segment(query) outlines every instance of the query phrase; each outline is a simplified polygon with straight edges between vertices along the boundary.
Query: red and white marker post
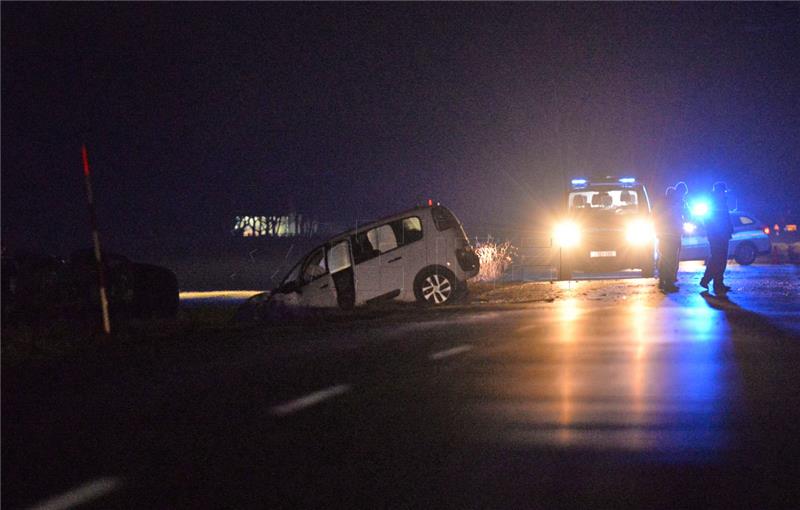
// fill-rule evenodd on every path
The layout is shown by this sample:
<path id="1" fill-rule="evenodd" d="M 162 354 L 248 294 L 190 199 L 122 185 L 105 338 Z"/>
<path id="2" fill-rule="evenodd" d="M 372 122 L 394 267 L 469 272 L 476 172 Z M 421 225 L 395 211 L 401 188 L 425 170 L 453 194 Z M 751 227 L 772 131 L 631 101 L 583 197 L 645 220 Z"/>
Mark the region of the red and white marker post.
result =
<path id="1" fill-rule="evenodd" d="M 92 233 L 94 252 L 97 264 L 98 272 L 98 281 L 101 304 L 103 325 L 103 329 L 106 335 L 110 334 L 111 330 L 109 312 L 109 307 L 106 289 L 105 275 L 101 252 L 99 235 L 97 225 L 95 208 L 94 204 L 87 150 L 85 145 L 82 146 L 83 167 L 89 212 L 90 226 Z"/>

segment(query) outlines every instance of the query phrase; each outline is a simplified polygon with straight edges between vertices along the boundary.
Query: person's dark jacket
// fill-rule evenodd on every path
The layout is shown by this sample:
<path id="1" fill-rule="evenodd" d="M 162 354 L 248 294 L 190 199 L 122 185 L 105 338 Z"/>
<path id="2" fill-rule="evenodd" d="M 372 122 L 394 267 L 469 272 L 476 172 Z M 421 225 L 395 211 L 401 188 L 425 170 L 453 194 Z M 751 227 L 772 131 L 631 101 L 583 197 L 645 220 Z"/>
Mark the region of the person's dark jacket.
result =
<path id="1" fill-rule="evenodd" d="M 680 236 L 682 231 L 684 218 L 683 199 L 673 196 L 663 198 L 657 206 L 655 212 L 657 233 L 659 237 L 664 236 Z"/>
<path id="2" fill-rule="evenodd" d="M 733 228 L 728 209 L 725 194 L 723 193 L 717 193 L 712 196 L 712 201 L 708 217 L 705 222 L 706 231 L 709 238 L 722 239 L 730 239 L 732 236 Z"/>

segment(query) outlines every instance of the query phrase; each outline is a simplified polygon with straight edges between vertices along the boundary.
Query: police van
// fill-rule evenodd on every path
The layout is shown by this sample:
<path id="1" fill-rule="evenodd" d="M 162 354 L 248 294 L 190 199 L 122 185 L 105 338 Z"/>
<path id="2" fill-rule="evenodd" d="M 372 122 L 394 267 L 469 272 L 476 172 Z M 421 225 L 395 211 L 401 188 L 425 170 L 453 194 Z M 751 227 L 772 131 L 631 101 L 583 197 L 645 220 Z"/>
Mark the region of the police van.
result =
<path id="1" fill-rule="evenodd" d="M 640 269 L 642 277 L 649 278 L 654 276 L 656 256 L 655 252 L 656 238 L 650 203 L 644 184 L 631 177 L 606 176 L 601 178 L 573 178 L 566 198 L 567 210 L 565 218 L 554 228 L 553 243 L 557 251 L 559 280 L 571 279 L 575 271 L 586 273 L 605 273 L 628 269 Z"/>
<path id="2" fill-rule="evenodd" d="M 450 210 L 438 204 L 429 205 L 408 210 L 337 235 L 308 253 L 290 270 L 270 299 L 288 304 L 311 307 L 336 307 L 347 309 L 364 304 L 385 301 L 415 301 L 429 305 L 441 305 L 452 302 L 465 287 L 467 279 L 477 275 L 479 270 L 479 260 L 468 240 L 461 224 Z"/>

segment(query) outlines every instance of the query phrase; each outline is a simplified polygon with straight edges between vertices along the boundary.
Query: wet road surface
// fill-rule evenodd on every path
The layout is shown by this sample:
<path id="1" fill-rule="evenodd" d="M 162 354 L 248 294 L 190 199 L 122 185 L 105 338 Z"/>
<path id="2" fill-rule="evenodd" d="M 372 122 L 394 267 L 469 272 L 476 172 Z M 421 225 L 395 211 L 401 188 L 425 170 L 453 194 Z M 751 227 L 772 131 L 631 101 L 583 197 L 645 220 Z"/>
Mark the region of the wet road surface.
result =
<path id="1" fill-rule="evenodd" d="M 131 351 L 115 349 L 3 372 L 2 473 L 3 507 L 20 509 L 44 502 L 65 509 L 78 502 L 99 508 L 330 508 L 334 507 L 449 508 L 686 508 L 797 508 L 800 492 L 800 312 L 797 266 L 734 266 L 728 278 L 734 290 L 727 301 L 699 293 L 697 268 L 684 268 L 678 294 L 659 294 L 652 280 L 558 283 L 558 300 L 521 306 L 477 306 L 423 313 L 417 322 L 403 315 L 264 330 L 253 329 L 187 340 L 177 346 L 152 345 Z"/>

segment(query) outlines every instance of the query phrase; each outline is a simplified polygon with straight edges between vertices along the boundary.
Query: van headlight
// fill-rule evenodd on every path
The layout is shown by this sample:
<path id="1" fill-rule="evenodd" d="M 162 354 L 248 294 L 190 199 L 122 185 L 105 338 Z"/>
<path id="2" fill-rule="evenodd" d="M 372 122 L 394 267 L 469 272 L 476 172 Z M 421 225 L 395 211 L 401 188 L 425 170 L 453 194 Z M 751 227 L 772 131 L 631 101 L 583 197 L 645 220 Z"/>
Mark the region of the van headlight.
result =
<path id="1" fill-rule="evenodd" d="M 637 220 L 628 224 L 626 231 L 626 238 L 629 243 L 637 245 L 643 245 L 653 241 L 655 237 L 655 230 L 652 222 L 645 220 Z"/>
<path id="2" fill-rule="evenodd" d="M 557 246 L 564 247 L 569 247 L 577 245 L 580 241 L 580 230 L 577 224 L 573 222 L 564 222 L 557 225 L 554 231 L 554 241 Z"/>

